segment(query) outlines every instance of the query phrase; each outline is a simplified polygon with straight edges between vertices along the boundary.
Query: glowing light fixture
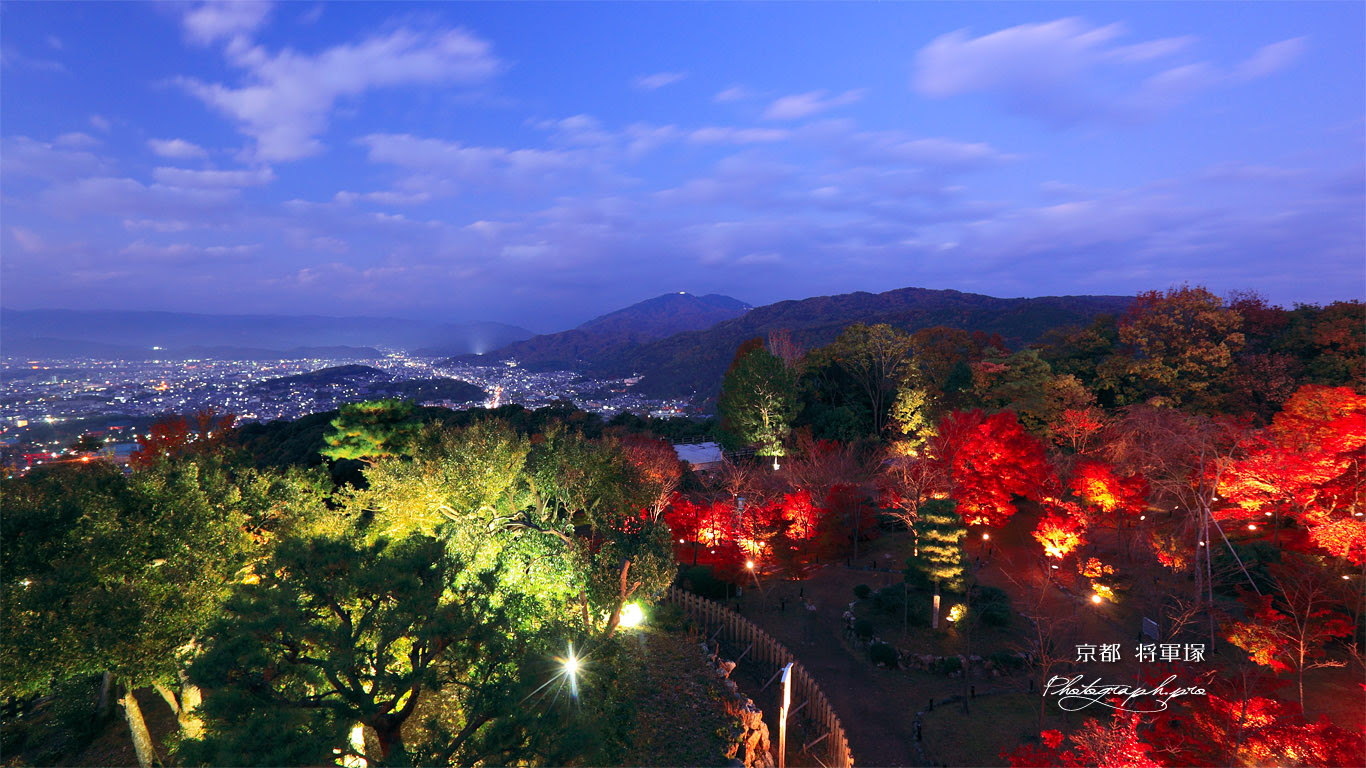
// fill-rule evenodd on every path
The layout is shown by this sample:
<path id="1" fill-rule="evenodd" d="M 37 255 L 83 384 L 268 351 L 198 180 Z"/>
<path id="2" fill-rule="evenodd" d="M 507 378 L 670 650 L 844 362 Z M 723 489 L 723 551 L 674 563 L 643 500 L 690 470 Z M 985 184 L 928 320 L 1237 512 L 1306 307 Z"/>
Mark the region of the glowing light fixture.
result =
<path id="1" fill-rule="evenodd" d="M 620 626 L 627 628 L 638 626 L 643 622 L 644 618 L 643 611 L 638 603 L 633 602 L 623 606 L 620 617 Z"/>
<path id="2" fill-rule="evenodd" d="M 1092 594 L 1090 599 L 1092 603 L 1096 604 L 1100 604 L 1103 602 L 1103 598 L 1098 594 Z"/>
<path id="3" fill-rule="evenodd" d="M 754 570 L 754 563 L 751 559 L 746 562 L 746 568 L 750 570 Z"/>
<path id="4" fill-rule="evenodd" d="M 990 537 L 989 533 L 985 532 L 982 535 L 982 539 L 984 540 L 988 540 L 991 538 Z"/>
<path id="5" fill-rule="evenodd" d="M 1248 530 L 1254 531 L 1258 530 L 1256 524 L 1250 523 L 1247 525 Z"/>

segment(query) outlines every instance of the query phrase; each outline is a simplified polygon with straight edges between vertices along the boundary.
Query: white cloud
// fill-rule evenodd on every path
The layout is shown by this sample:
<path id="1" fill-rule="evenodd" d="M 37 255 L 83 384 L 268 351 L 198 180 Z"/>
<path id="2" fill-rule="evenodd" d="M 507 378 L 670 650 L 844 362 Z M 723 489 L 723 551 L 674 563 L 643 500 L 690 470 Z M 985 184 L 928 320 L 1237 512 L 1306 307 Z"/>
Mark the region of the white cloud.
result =
<path id="1" fill-rule="evenodd" d="M 653 74 L 636 77 L 633 81 L 634 86 L 640 89 L 652 91 L 678 82 L 686 78 L 688 72 L 661 72 Z"/>
<path id="2" fill-rule="evenodd" d="M 738 85 L 734 85 L 719 92 L 713 97 L 714 102 L 723 103 L 741 101 L 752 97 L 753 95 L 749 90 L 742 86 Z"/>
<path id="3" fill-rule="evenodd" d="M 121 249 L 119 255 L 138 260 L 158 262 L 181 262 L 211 260 L 235 260 L 249 257 L 261 249 L 261 245 L 255 244 L 228 246 L 202 246 L 186 243 L 158 244 L 141 240 L 137 240 Z"/>
<path id="4" fill-rule="evenodd" d="M 1061 86 L 1088 68 L 1107 51 L 1105 46 L 1121 34 L 1122 28 L 1116 24 L 1094 28 L 1078 18 L 1066 18 L 1051 22 L 1023 24 L 976 38 L 969 38 L 965 30 L 958 30 L 938 37 L 917 54 L 913 83 L 916 90 L 927 96 L 940 97 L 968 92 L 1004 88 L 1049 88 Z"/>
<path id="5" fill-rule="evenodd" d="M 1095 26 L 1077 18 L 1065 18 L 1049 22 L 1023 24 L 973 38 L 963 29 L 940 36 L 917 53 L 911 86 L 922 95 L 938 98 L 976 92 L 994 95 L 1009 109 L 1062 125 L 1091 120 L 1130 120 L 1145 118 L 1172 108 L 1211 88 L 1258 78 L 1289 66 L 1303 50 L 1303 37 L 1267 45 L 1232 71 L 1198 60 L 1144 73 L 1142 67 L 1181 54 L 1197 41 L 1191 36 L 1164 38 L 1123 45 L 1116 41 L 1125 33 L 1122 25 Z"/>
<path id="6" fill-rule="evenodd" d="M 51 180 L 64 180 L 101 171 L 105 166 L 100 158 L 85 149 L 90 144 L 72 138 L 78 134 L 68 134 L 49 143 L 40 142 L 24 136 L 7 137 L 0 141 L 0 170 L 6 176 L 27 176 Z"/>
<path id="7" fill-rule="evenodd" d="M 837 95 L 827 97 L 827 92 L 821 90 L 781 97 L 770 104 L 763 115 L 766 120 L 788 120 L 799 119 L 842 106 L 851 104 L 861 100 L 865 92 L 861 89 L 853 89 Z"/>
<path id="8" fill-rule="evenodd" d="M 182 139 L 149 139 L 147 143 L 150 149 L 156 154 L 163 157 L 174 159 L 191 159 L 207 157 L 208 153 L 204 148 Z"/>
<path id="9" fill-rule="evenodd" d="M 405 134 L 371 134 L 358 140 L 369 148 L 369 159 L 373 162 L 382 162 L 425 171 L 436 171 L 453 174 L 460 177 L 479 178 L 501 169 L 532 174 L 575 167 L 584 162 L 580 156 L 570 151 L 470 146 L 455 142 L 421 138 Z"/>
<path id="10" fill-rule="evenodd" d="M 271 183 L 276 176 L 269 167 L 251 170 L 193 170 L 170 167 L 159 167 L 153 170 L 153 178 L 160 184 L 172 187 L 208 189 L 221 188 L 233 188 L 249 186 L 259 186 Z"/>
<path id="11" fill-rule="evenodd" d="M 53 140 L 53 145 L 58 147 L 78 149 L 92 148 L 103 143 L 98 139 L 82 132 L 70 132 L 61 135 Z"/>
<path id="12" fill-rule="evenodd" d="M 790 132 L 782 129 L 758 128 L 742 128 L 726 126 L 708 126 L 694 130 L 688 134 L 688 140 L 696 143 L 707 144 L 736 144 L 769 143 L 785 141 L 791 136 Z"/>
<path id="13" fill-rule="evenodd" d="M 98 130 L 105 132 L 109 131 L 111 127 L 111 122 L 103 116 L 98 114 L 93 114 L 89 117 L 89 121 L 92 126 Z"/>
<path id="14" fill-rule="evenodd" d="M 271 10 L 271 3 L 251 0 L 217 0 L 189 6 L 182 20 L 187 37 L 192 43 L 209 44 L 221 39 L 247 35 L 264 23 Z"/>
<path id="15" fill-rule="evenodd" d="M 272 55 L 260 47 L 228 47 L 229 61 L 247 71 L 249 83 L 238 88 L 186 79 L 180 81 L 192 93 L 238 122 L 242 131 L 255 140 L 254 158 L 266 161 L 294 160 L 321 152 L 323 146 L 317 137 L 326 130 L 331 112 L 340 97 L 357 95 L 372 89 L 413 84 L 442 85 L 471 85 L 491 78 L 501 66 L 487 42 L 462 29 L 423 32 L 402 29 L 352 45 L 339 45 L 312 57 L 288 49 Z"/>
<path id="16" fill-rule="evenodd" d="M 1234 77 L 1241 80 L 1257 79 L 1277 72 L 1289 66 L 1301 56 L 1306 46 L 1306 37 L 1297 37 L 1264 46 L 1251 57 L 1240 64 L 1234 72 Z"/>

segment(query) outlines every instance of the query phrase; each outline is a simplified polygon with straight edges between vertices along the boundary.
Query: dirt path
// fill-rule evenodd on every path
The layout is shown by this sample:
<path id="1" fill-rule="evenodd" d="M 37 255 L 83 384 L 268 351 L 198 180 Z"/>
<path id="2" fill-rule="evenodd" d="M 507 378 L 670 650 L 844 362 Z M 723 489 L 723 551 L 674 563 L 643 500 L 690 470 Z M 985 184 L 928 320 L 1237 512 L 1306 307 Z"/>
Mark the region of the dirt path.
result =
<path id="1" fill-rule="evenodd" d="M 852 585 L 870 577 L 838 567 L 826 567 L 803 583 L 778 583 L 765 587 L 767 609 L 762 609 L 757 593 L 746 593 L 743 612 L 791 650 L 814 677 L 839 716 L 858 767 L 919 765 L 910 726 L 915 711 L 924 705 L 925 700 L 904 677 L 876 668 L 855 655 L 855 650 L 842 639 L 843 615 L 851 598 Z M 801 597 L 813 599 L 817 607 L 814 618 L 802 606 Z M 786 610 L 780 609 L 782 599 L 786 597 Z"/>

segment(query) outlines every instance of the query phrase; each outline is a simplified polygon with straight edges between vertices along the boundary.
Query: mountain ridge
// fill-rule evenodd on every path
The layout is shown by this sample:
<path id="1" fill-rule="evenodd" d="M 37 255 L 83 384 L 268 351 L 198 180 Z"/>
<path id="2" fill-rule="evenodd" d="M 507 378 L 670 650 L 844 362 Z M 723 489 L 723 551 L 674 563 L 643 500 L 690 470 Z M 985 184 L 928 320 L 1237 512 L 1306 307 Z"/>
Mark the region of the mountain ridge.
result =
<path id="1" fill-rule="evenodd" d="M 596 317 L 572 329 L 556 333 L 540 335 L 513 343 L 484 356 L 455 356 L 452 361 L 486 363 L 492 360 L 516 359 L 530 369 L 569 369 L 580 368 L 608 352 L 621 352 L 630 347 L 685 331 L 700 330 L 741 315 L 753 308 L 744 302 L 721 294 L 694 295 L 684 291 L 654 297 Z"/>
<path id="2" fill-rule="evenodd" d="M 795 342 L 808 350 L 829 343 L 847 326 L 856 323 L 885 323 L 910 331 L 936 326 L 999 333 L 1008 345 L 1018 346 L 1035 340 L 1046 331 L 1057 326 L 1089 323 L 1096 315 L 1123 312 L 1134 299 L 1122 296 L 1061 296 L 1006 299 L 951 290 L 904 288 L 876 294 L 861 292 L 783 301 L 754 308 L 740 317 L 719 323 L 705 330 L 685 332 L 651 342 L 617 350 L 600 357 L 587 368 L 588 374 L 606 377 L 642 375 L 636 390 L 652 396 L 690 396 L 704 400 L 714 396 L 740 342 L 786 328 Z"/>

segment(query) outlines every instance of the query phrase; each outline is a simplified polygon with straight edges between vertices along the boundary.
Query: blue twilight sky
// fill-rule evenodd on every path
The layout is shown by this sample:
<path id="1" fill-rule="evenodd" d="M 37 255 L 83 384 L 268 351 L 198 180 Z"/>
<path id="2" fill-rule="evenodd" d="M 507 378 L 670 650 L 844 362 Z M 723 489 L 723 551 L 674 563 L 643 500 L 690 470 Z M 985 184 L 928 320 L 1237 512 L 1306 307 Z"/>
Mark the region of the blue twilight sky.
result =
<path id="1" fill-rule="evenodd" d="M 1283 305 L 1366 297 L 1366 3 L 1332 3 L 254 3 L 4 3 L 0 5 L 0 299 L 6 307 L 145 308 L 208 312 L 363 314 L 513 322 L 549 331 L 663 292 L 725 293 L 755 304 L 832 293 L 917 286 L 1016 296 L 1088 293 L 1126 294 L 1188 282 L 1217 290 L 1252 289 Z"/>

